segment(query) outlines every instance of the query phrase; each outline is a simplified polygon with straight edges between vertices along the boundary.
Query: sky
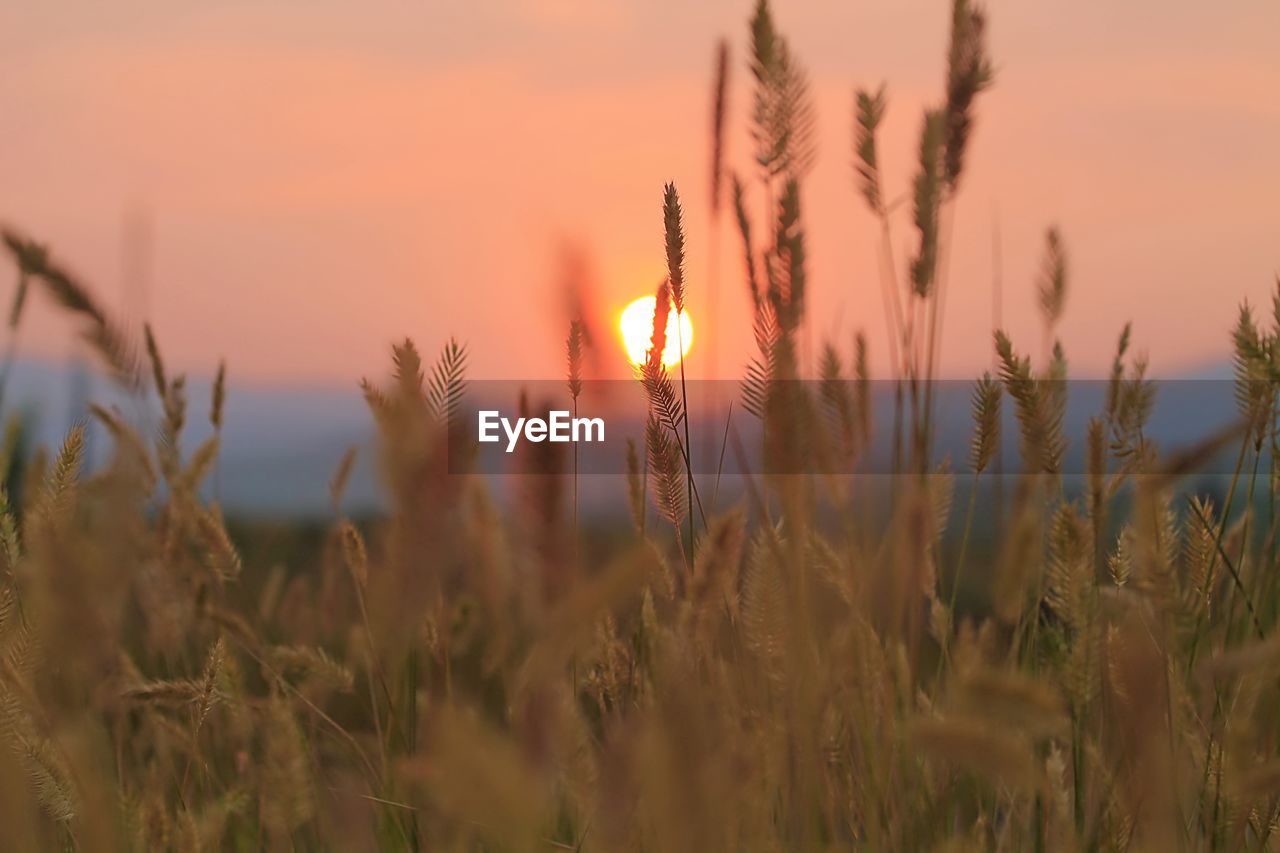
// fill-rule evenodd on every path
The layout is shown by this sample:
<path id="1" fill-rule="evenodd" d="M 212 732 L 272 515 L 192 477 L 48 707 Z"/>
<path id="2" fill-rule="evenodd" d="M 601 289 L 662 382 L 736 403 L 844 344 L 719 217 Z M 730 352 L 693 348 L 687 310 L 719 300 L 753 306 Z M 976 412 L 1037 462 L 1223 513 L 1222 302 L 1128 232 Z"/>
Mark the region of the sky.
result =
<path id="1" fill-rule="evenodd" d="M 664 272 L 661 206 L 663 183 L 675 181 L 685 205 L 690 301 L 696 342 L 687 364 L 693 375 L 737 376 L 752 347 L 739 239 L 726 218 L 717 238 L 708 212 L 710 102 L 715 43 L 727 37 L 731 50 L 729 166 L 753 176 L 748 131 L 747 23 L 752 0 L 490 0 L 172 3 L 168 0 L 74 3 L 0 4 L 0 221 L 42 240 L 128 323 L 149 319 L 173 368 L 206 374 L 225 356 L 232 376 L 258 382 L 343 384 L 387 372 L 391 342 L 410 337 L 431 354 L 452 334 L 469 344 L 473 376 L 510 379 L 554 377 L 563 369 L 568 278 L 589 283 L 588 319 L 596 329 L 596 364 L 605 374 L 625 368 L 615 318 L 628 301 L 652 291 Z M 1046 227 L 1060 226 L 1070 255 L 1070 291 L 1060 333 L 1076 374 L 1101 373 L 1126 318 L 1157 374 L 1169 375 L 1222 361 L 1240 300 L 1268 305 L 1280 264 L 1280 97 L 1280 6 L 1272 0 L 1231 2 L 1006 1 L 988 3 L 996 85 L 983 96 L 953 225 L 942 361 L 947 375 L 970 376 L 991 363 L 992 278 L 1003 281 L 1002 320 L 1021 350 L 1043 351 L 1034 287 Z M 809 73 L 818 114 L 819 159 L 802 192 L 809 247 L 812 331 L 846 349 L 855 331 L 866 331 L 877 373 L 888 361 L 876 257 L 878 232 L 856 189 L 851 162 L 853 88 L 886 84 L 890 103 L 880 146 L 892 196 L 908 190 L 922 111 L 941 97 L 949 12 L 944 0 L 796 0 L 775 3 L 775 19 Z M 24 353 L 64 357 L 73 345 L 69 321 L 38 303 L 21 335 Z M 894 225 L 894 252 L 905 265 L 913 239 L 906 205 Z M 719 311 L 711 317 L 712 257 L 719 257 Z M 0 261 L 0 301 L 6 300 L 12 268 Z M 760 233 L 765 201 L 749 199 Z"/>

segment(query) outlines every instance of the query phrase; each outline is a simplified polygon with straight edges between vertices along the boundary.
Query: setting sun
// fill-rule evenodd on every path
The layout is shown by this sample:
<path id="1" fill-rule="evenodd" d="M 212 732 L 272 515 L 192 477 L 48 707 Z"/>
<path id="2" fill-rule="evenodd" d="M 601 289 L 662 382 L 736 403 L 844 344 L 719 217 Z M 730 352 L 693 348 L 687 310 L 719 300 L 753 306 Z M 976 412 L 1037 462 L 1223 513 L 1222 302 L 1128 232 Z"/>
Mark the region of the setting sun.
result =
<path id="1" fill-rule="evenodd" d="M 634 300 L 621 313 L 619 326 L 627 355 L 631 362 L 638 365 L 644 362 L 651 341 L 656 303 L 656 296 L 649 295 Z M 692 324 L 687 309 L 679 317 L 679 327 L 677 327 L 677 314 L 673 309 L 668 318 L 666 333 L 666 343 L 662 356 L 662 363 L 669 367 L 675 365 L 689 352 L 693 337 Z"/>

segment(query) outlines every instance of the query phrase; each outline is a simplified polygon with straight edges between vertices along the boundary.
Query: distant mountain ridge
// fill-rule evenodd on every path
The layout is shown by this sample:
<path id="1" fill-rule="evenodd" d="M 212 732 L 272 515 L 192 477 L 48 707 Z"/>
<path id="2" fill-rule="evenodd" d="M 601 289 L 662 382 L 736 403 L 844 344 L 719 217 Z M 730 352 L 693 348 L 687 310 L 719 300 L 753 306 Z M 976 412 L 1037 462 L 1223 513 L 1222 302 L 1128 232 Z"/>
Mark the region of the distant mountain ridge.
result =
<path id="1" fill-rule="evenodd" d="M 328 481 L 348 447 L 358 447 L 357 461 L 344 497 L 344 510 L 354 513 L 372 511 L 381 506 L 373 465 L 373 425 L 358 386 L 263 385 L 231 379 L 227 390 L 217 482 L 218 500 L 230 512 L 317 516 L 329 512 Z M 21 358 L 14 362 L 5 394 L 4 410 L 21 412 L 34 440 L 56 449 L 71 424 L 87 420 L 89 466 L 102 465 L 110 452 L 105 431 L 88 416 L 89 402 L 119 409 L 131 423 L 157 425 L 161 414 L 152 394 L 147 405 L 129 397 L 115 384 L 83 363 L 59 364 L 39 359 Z M 213 378 L 198 375 L 187 377 L 188 418 L 183 443 L 189 452 L 213 432 L 209 419 Z"/>
<path id="2" fill-rule="evenodd" d="M 349 513 L 373 512 L 385 507 L 376 475 L 376 444 L 373 422 L 357 385 L 263 384 L 231 378 L 225 405 L 221 459 L 216 479 L 218 499 L 228 512 L 298 517 L 329 515 L 328 482 L 346 450 L 354 445 L 359 452 L 342 507 Z M 85 363 L 62 364 L 26 357 L 14 361 L 4 399 L 5 411 L 22 411 L 36 441 L 56 448 L 72 423 L 87 419 L 89 401 L 119 408 L 132 422 L 158 424 L 159 413 L 154 401 L 142 406 Z M 1188 443 L 1228 424 L 1234 416 L 1230 364 L 1206 366 L 1176 379 L 1157 380 L 1157 411 L 1150 437 L 1168 448 Z M 947 381 L 938 386 L 938 459 L 950 458 L 952 470 L 965 471 L 970 427 L 969 382 Z M 1072 440 L 1064 464 L 1067 471 L 1082 469 L 1084 427 L 1104 402 L 1105 382 L 1083 380 L 1072 383 L 1064 429 Z M 212 382 L 210 376 L 189 376 L 187 390 L 189 412 L 184 447 L 192 450 L 212 432 L 208 419 Z M 877 442 L 870 471 L 886 464 L 893 409 L 887 383 L 878 383 L 873 404 Z M 620 509 L 625 492 L 612 477 L 587 478 L 581 487 L 584 494 L 594 493 L 592 506 L 602 512 Z M 91 423 L 89 441 L 90 466 L 103 464 L 109 452 L 108 439 L 101 427 Z M 1006 464 L 1016 464 L 1016 431 L 1011 404 L 1006 400 L 1004 419 Z M 693 447 L 720 446 L 722 419 L 705 439 L 695 434 Z M 611 427 L 637 437 L 643 434 L 642 421 L 628 419 Z"/>

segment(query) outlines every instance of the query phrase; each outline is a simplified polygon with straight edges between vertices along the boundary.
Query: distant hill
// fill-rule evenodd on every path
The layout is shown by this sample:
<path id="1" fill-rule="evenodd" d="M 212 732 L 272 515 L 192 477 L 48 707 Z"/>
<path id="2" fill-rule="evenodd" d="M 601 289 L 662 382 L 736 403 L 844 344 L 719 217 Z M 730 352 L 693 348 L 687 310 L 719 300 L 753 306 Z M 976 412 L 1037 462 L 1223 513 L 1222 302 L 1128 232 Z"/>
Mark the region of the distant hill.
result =
<path id="1" fill-rule="evenodd" d="M 222 455 L 216 481 L 218 497 L 227 511 L 282 516 L 311 516 L 328 514 L 328 481 L 347 448 L 355 445 L 359 452 L 343 505 L 347 513 L 374 512 L 383 506 L 376 475 L 376 448 L 372 420 L 356 384 L 308 385 L 258 384 L 232 379 L 225 407 Z M 71 424 L 86 417 L 88 400 L 119 408 L 136 423 L 158 423 L 159 411 L 142 409 L 87 366 L 23 358 L 14 363 L 4 402 L 5 411 L 22 411 L 37 441 L 56 447 Z M 1149 437 L 1168 449 L 1190 443 L 1230 423 L 1235 416 L 1230 365 L 1196 370 L 1183 378 L 1157 380 L 1157 402 Z M 940 382 L 937 405 L 938 459 L 948 458 L 952 469 L 962 474 L 966 470 L 970 437 L 970 382 Z M 1100 410 L 1105 400 L 1106 382 L 1083 380 L 1070 382 L 1064 430 L 1070 441 L 1064 467 L 1067 473 L 1083 472 L 1084 436 L 1088 418 Z M 876 441 L 863 469 L 875 473 L 889 473 L 893 401 L 890 383 L 877 383 L 873 391 Z M 579 499 L 585 513 L 615 513 L 624 509 L 625 489 L 619 476 L 582 477 Z M 189 450 L 209 435 L 210 376 L 188 378 L 189 415 L 185 446 Z M 1004 469 L 1012 473 L 1017 467 L 1017 431 L 1011 400 L 1004 405 Z M 700 420 L 704 434 L 694 431 L 694 448 L 721 447 L 723 417 Z M 92 423 L 89 441 L 90 464 L 103 464 L 109 451 L 103 429 Z M 754 420 L 738 407 L 733 418 L 746 447 L 756 440 Z M 614 435 L 638 437 L 644 433 L 639 417 L 610 423 Z M 734 477 L 726 477 L 723 491 L 734 494 L 741 486 Z M 495 479 L 496 491 L 509 492 L 509 480 Z M 491 476 L 501 473 L 497 465 L 485 465 Z M 621 473 L 621 462 L 608 468 L 615 474 Z"/>
<path id="2" fill-rule="evenodd" d="M 219 500 L 228 511 L 296 515 L 322 514 L 328 511 L 328 480 L 348 447 L 357 445 L 359 452 L 343 505 L 350 512 L 370 511 L 381 505 L 373 470 L 373 425 L 357 386 L 277 386 L 231 380 L 224 409 L 221 460 L 216 479 Z M 132 423 L 158 424 L 158 406 L 144 407 L 121 392 L 112 382 L 81 364 L 58 364 L 36 359 L 18 359 L 13 366 L 4 401 L 5 411 L 21 411 L 36 440 L 56 448 L 72 423 L 87 419 L 89 401 L 118 408 Z M 189 414 L 184 446 L 190 451 L 211 434 L 209 419 L 212 377 L 194 375 L 187 380 Z M 110 449 L 101 426 L 89 420 L 89 465 L 103 464 Z"/>

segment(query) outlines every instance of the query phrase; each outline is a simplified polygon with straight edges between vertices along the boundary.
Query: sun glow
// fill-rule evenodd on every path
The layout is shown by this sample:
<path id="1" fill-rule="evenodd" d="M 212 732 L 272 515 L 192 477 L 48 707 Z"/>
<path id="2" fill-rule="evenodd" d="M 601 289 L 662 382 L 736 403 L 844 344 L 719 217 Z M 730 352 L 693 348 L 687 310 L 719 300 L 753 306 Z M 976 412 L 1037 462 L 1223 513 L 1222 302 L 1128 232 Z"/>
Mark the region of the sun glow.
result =
<path id="1" fill-rule="evenodd" d="M 643 364 L 651 341 L 657 297 L 650 295 L 633 300 L 621 313 L 619 324 L 623 342 L 628 357 L 633 364 Z M 678 318 L 673 307 L 669 315 L 666 331 L 666 343 L 662 356 L 662 363 L 669 367 L 675 365 L 689 352 L 693 338 L 693 329 L 687 308 Z"/>

